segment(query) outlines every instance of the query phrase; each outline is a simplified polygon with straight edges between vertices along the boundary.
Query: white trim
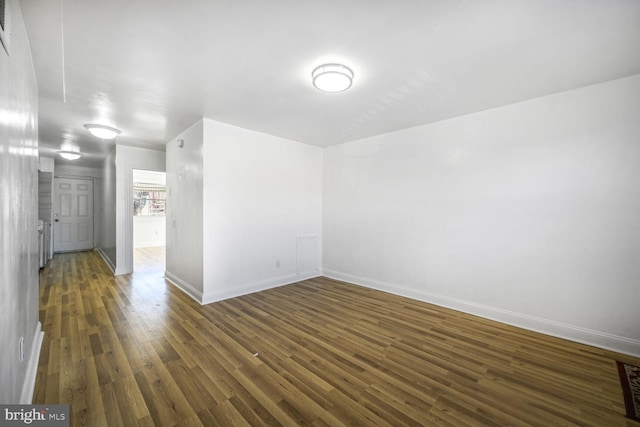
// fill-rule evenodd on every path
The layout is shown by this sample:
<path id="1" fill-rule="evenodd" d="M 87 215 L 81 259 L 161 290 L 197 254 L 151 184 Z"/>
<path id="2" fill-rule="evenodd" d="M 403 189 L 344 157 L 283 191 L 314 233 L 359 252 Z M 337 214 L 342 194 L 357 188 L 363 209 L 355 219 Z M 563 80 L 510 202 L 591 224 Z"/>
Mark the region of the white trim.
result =
<path id="1" fill-rule="evenodd" d="M 164 277 L 167 281 L 182 291 L 187 295 L 193 299 L 201 305 L 203 296 L 202 292 L 172 273 L 166 270 L 165 269 Z"/>
<path id="2" fill-rule="evenodd" d="M 113 263 L 107 256 L 103 251 L 102 248 L 97 248 L 93 249 L 100 255 L 103 260 L 107 265 L 114 275 L 115 275 L 115 265 L 113 265 Z"/>
<path id="3" fill-rule="evenodd" d="M 33 338 L 28 361 L 25 378 L 20 398 L 20 404 L 31 404 L 33 399 L 37 374 L 39 360 L 44 336 L 41 323 L 38 321 Z"/>
<path id="4" fill-rule="evenodd" d="M 313 278 L 322 276 L 322 271 L 315 271 L 301 274 L 293 274 L 260 281 L 247 284 L 238 287 L 205 293 L 202 300 L 203 305 L 261 291 L 286 285 Z"/>
<path id="5" fill-rule="evenodd" d="M 563 323 L 489 306 L 399 286 L 372 279 L 365 278 L 331 270 L 324 270 L 324 275 L 327 277 L 414 299 L 463 312 L 518 327 L 540 333 L 637 357 L 640 357 L 640 341 L 603 332 Z"/>
<path id="6" fill-rule="evenodd" d="M 158 240 L 156 241 L 150 241 L 139 243 L 133 247 L 135 252 L 135 249 L 142 248 L 166 246 L 164 240 Z"/>

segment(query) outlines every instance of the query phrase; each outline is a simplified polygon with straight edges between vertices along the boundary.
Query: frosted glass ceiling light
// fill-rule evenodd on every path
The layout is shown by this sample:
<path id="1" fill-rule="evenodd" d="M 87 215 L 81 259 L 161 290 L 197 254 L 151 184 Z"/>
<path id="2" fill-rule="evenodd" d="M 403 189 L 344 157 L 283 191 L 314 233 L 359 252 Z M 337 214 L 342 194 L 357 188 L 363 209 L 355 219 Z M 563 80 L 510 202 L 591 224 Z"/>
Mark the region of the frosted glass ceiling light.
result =
<path id="1" fill-rule="evenodd" d="M 107 126 L 95 124 L 86 124 L 85 127 L 91 134 L 99 138 L 104 139 L 114 139 L 117 135 L 121 133 L 121 131 L 115 128 Z"/>
<path id="2" fill-rule="evenodd" d="M 345 66 L 340 64 L 323 64 L 314 69 L 312 73 L 313 85 L 318 89 L 325 92 L 332 92 L 332 93 L 345 91 L 351 87 L 354 74 L 352 70 Z"/>
<path id="3" fill-rule="evenodd" d="M 81 157 L 81 154 L 77 152 L 69 151 L 58 151 L 58 154 L 63 158 L 69 160 L 75 160 Z"/>

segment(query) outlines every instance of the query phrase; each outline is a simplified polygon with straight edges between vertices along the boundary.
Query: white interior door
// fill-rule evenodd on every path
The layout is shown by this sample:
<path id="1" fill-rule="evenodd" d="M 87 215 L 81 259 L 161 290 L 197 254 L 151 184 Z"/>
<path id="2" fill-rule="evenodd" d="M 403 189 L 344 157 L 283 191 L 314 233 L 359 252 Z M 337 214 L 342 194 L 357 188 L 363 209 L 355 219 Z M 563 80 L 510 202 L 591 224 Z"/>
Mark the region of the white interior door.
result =
<path id="1" fill-rule="evenodd" d="M 94 248 L 94 239 L 93 232 L 94 228 L 93 205 L 93 181 L 86 179 L 54 178 L 54 252 L 89 250 Z"/>

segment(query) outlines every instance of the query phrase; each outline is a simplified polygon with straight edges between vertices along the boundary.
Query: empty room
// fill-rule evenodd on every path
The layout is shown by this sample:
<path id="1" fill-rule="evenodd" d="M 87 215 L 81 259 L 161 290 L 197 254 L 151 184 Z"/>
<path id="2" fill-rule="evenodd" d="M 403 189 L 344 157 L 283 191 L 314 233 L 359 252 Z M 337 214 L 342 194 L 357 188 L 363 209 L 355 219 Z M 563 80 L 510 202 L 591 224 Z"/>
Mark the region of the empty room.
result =
<path id="1" fill-rule="evenodd" d="M 157 1 L 1 0 L 0 13 L 0 425 L 22 425 L 42 413 L 70 426 L 466 426 L 640 426 L 640 2 L 628 0 L 416 1 L 235 2 L 218 0 Z"/>

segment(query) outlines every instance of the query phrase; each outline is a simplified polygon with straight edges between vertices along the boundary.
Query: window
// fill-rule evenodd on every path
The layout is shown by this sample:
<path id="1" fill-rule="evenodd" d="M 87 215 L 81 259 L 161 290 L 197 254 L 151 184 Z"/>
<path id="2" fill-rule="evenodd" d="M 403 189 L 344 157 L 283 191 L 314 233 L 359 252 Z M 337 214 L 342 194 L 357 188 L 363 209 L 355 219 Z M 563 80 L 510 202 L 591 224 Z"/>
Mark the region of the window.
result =
<path id="1" fill-rule="evenodd" d="M 133 183 L 133 196 L 134 216 L 165 216 L 166 198 L 166 188 L 167 187 L 155 184 L 139 183 Z"/>

